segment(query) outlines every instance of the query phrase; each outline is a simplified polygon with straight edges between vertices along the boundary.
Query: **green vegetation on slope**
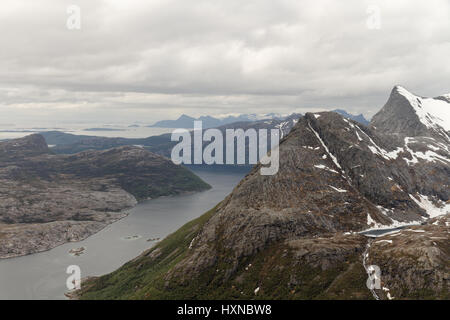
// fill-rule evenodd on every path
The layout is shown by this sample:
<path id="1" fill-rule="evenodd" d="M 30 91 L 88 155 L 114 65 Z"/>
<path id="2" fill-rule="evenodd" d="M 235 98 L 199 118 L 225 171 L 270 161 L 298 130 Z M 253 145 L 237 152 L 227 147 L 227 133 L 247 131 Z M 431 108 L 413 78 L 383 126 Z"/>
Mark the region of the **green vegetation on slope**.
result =
<path id="1" fill-rule="evenodd" d="M 137 200 L 141 200 L 149 198 L 154 198 L 162 196 L 174 195 L 186 192 L 203 191 L 212 187 L 187 168 L 180 166 L 175 166 L 173 167 L 167 168 L 166 177 L 156 172 L 151 179 L 149 176 L 151 174 L 150 170 L 145 171 L 146 177 L 141 177 L 137 174 L 134 176 L 121 177 L 118 179 L 120 184 L 123 189 L 135 196 Z"/>
<path id="2" fill-rule="evenodd" d="M 163 289 L 164 282 L 163 275 L 186 255 L 189 245 L 192 240 L 201 228 L 215 212 L 217 208 L 213 208 L 202 216 L 186 224 L 152 248 L 143 253 L 142 255 L 127 263 L 119 269 L 112 273 L 98 278 L 93 279 L 83 284 L 83 288 L 80 293 L 82 299 L 158 299 L 165 295 Z"/>
<path id="3" fill-rule="evenodd" d="M 171 269 L 188 254 L 191 241 L 195 238 L 202 227 L 216 211 L 215 207 L 202 216 L 188 223 L 154 247 L 110 274 L 84 282 L 80 293 L 81 299 L 372 299 L 371 295 L 365 286 L 367 276 L 361 262 L 361 254 L 356 252 L 348 259 L 324 270 L 320 267 L 310 265 L 307 261 L 295 257 L 295 250 L 284 242 L 279 242 L 252 256 L 243 259 L 232 274 L 228 273 L 230 269 L 229 258 L 232 253 L 220 247 L 220 243 L 215 243 L 218 258 L 214 266 L 207 269 L 187 281 L 178 280 L 176 273 L 171 273 L 171 277 L 167 276 Z M 257 296 L 254 290 L 259 287 Z"/>

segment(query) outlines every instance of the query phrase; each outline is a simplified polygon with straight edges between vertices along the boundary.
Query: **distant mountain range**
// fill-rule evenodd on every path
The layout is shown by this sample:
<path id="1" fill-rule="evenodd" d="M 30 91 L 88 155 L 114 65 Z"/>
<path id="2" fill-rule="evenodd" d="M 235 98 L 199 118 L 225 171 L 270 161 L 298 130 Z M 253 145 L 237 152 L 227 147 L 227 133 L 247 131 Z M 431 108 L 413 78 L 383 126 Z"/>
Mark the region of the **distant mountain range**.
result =
<path id="1" fill-rule="evenodd" d="M 176 128 L 184 128 L 193 129 L 193 121 L 202 121 L 203 128 L 209 128 L 218 127 L 233 123 L 240 122 L 253 122 L 263 120 L 282 120 L 293 116 L 291 115 L 287 116 L 283 116 L 279 114 L 273 113 L 258 115 L 254 114 L 244 114 L 236 116 L 229 116 L 222 118 L 217 118 L 210 116 L 203 116 L 196 118 L 185 115 L 181 115 L 178 119 L 174 120 L 165 120 L 159 121 L 149 127 Z M 348 113 L 345 110 L 337 109 L 333 111 L 341 114 L 345 117 L 359 122 L 367 126 L 368 122 L 362 114 L 356 116 Z"/>
<path id="2" fill-rule="evenodd" d="M 113 273 L 86 281 L 76 296 L 83 299 L 363 299 L 450 299 L 448 276 L 450 256 L 448 237 L 450 230 L 450 151 L 449 124 L 450 104 L 447 95 L 436 98 L 421 98 L 400 87 L 395 87 L 385 105 L 373 118 L 368 127 L 334 112 L 308 113 L 301 117 L 280 143 L 280 170 L 272 176 L 259 175 L 260 164 L 256 165 L 226 198 L 205 214 L 187 224 Z M 369 289 L 366 285 L 371 264 L 378 266 L 381 272 L 380 287 Z M 387 233 L 376 239 L 364 236 L 362 232 L 372 229 L 393 228 L 412 224 L 416 225 Z"/>
<path id="3" fill-rule="evenodd" d="M 337 109 L 332 111 L 342 115 L 345 118 L 353 120 L 364 125 L 368 125 L 369 123 L 369 121 L 362 115 L 364 114 L 354 115 L 350 114 L 344 110 L 340 109 Z"/>
<path id="4" fill-rule="evenodd" d="M 166 157 L 170 157 L 172 148 L 178 143 L 171 141 L 171 134 L 165 134 L 143 138 L 117 138 L 70 134 L 58 131 L 50 131 L 48 132 L 41 132 L 48 144 L 54 146 L 50 149 L 55 153 L 62 154 L 71 154 L 91 149 L 100 150 L 126 145 L 139 145 L 152 152 L 162 155 Z M 224 133 L 226 129 L 241 129 L 246 130 L 250 128 L 257 129 L 280 129 L 280 138 L 286 136 L 303 115 L 294 113 L 286 117 L 283 117 L 272 114 L 265 115 L 260 117 L 272 116 L 272 119 L 268 118 L 267 119 L 250 121 L 248 116 L 245 121 L 234 122 L 216 127 Z M 353 116 L 341 110 L 335 111 L 342 113 L 351 120 Z M 191 126 L 193 125 L 193 118 L 189 118 Z M 225 169 L 232 168 L 228 164 Z M 252 114 L 252 117 L 258 118 Z"/>
<path id="5" fill-rule="evenodd" d="M 202 121 L 203 128 L 210 128 L 217 127 L 228 124 L 236 122 L 247 122 L 259 120 L 264 119 L 279 119 L 283 118 L 282 116 L 272 113 L 258 116 L 255 114 L 244 114 L 236 116 L 229 116 L 222 118 L 217 118 L 210 116 L 203 116 L 196 118 L 183 114 L 178 119 L 174 120 L 165 120 L 159 121 L 149 127 L 176 128 L 184 128 L 193 129 L 193 121 Z"/>

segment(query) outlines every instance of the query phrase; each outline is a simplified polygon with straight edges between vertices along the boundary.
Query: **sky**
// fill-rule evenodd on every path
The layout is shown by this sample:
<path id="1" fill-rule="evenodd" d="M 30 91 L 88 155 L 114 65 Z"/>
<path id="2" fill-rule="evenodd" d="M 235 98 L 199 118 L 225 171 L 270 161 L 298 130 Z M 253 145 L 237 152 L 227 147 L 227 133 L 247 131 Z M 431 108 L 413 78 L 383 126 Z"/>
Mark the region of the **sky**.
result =
<path id="1" fill-rule="evenodd" d="M 310 112 L 340 108 L 371 117 L 384 105 L 392 88 L 398 84 L 421 96 L 436 96 L 450 92 L 450 0 L 348 0 L 344 1 L 328 0 L 109 0 L 98 1 L 85 0 L 1 0 L 0 8 L 0 125 L 13 123 L 130 122 L 152 123 L 162 119 L 174 119 L 184 113 L 192 116 L 274 112 L 284 114 L 295 112 Z"/>

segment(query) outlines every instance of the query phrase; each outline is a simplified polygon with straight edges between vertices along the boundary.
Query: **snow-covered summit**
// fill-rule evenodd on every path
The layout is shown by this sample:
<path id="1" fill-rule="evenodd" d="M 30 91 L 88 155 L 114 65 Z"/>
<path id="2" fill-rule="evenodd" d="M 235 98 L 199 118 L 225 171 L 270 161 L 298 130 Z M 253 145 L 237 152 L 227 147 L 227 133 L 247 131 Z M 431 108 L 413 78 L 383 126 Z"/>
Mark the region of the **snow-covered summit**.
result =
<path id="1" fill-rule="evenodd" d="M 423 124 L 430 129 L 435 129 L 437 125 L 441 127 L 448 132 L 450 129 L 450 103 L 444 99 L 432 98 L 426 98 L 418 96 L 410 92 L 403 87 L 397 85 L 394 89 L 399 94 L 406 98 L 417 115 L 422 124 Z M 445 95 L 440 96 L 446 99 L 450 99 L 450 94 Z"/>
<path id="2" fill-rule="evenodd" d="M 446 142 L 450 141 L 450 136 L 448 133 L 450 130 L 450 100 L 446 99 L 448 95 L 434 98 L 430 98 L 422 97 L 412 93 L 400 85 L 393 88 L 388 100 L 384 106 L 371 120 L 370 126 L 385 134 L 391 134 L 401 137 L 432 137 L 445 140 Z"/>

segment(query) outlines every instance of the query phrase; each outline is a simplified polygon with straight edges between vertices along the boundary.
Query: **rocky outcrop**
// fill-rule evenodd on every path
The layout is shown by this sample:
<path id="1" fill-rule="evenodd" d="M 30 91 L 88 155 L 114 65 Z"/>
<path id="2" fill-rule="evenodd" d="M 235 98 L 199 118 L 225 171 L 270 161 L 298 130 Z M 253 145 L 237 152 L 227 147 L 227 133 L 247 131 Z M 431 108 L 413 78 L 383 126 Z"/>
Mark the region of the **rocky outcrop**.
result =
<path id="1" fill-rule="evenodd" d="M 170 160 L 151 153 L 138 147 L 123 147 L 101 151 L 90 151 L 68 156 L 50 154 L 43 138 L 37 134 L 23 138 L 0 143 L 1 156 L 0 161 L 0 257 L 11 257 L 46 250 L 68 241 L 79 241 L 126 215 L 125 210 L 134 206 L 138 200 L 207 189 L 209 186 L 187 169 L 173 164 Z"/>
<path id="2" fill-rule="evenodd" d="M 0 224 L 0 258 L 8 258 L 20 256 L 48 250 L 68 242 L 75 242 L 83 240 L 102 229 L 108 224 L 112 223 L 126 216 L 125 212 L 120 213 L 107 214 L 103 217 L 96 217 L 98 221 L 77 221 L 73 220 L 65 221 L 56 221 L 44 223 Z"/>
<path id="3" fill-rule="evenodd" d="M 450 215 L 448 214 L 430 220 L 424 225 L 406 228 L 375 239 L 371 243 L 368 252 L 368 264 L 379 266 L 381 273 L 381 289 L 376 291 L 381 298 L 388 299 L 450 299 L 450 250 L 448 237 L 450 230 Z"/>
<path id="4" fill-rule="evenodd" d="M 28 157 L 40 155 L 48 153 L 49 151 L 47 144 L 45 140 L 41 135 L 34 134 L 25 137 L 21 139 L 17 139 L 6 141 L 0 142 L 0 162 L 11 161 L 16 161 Z"/>

